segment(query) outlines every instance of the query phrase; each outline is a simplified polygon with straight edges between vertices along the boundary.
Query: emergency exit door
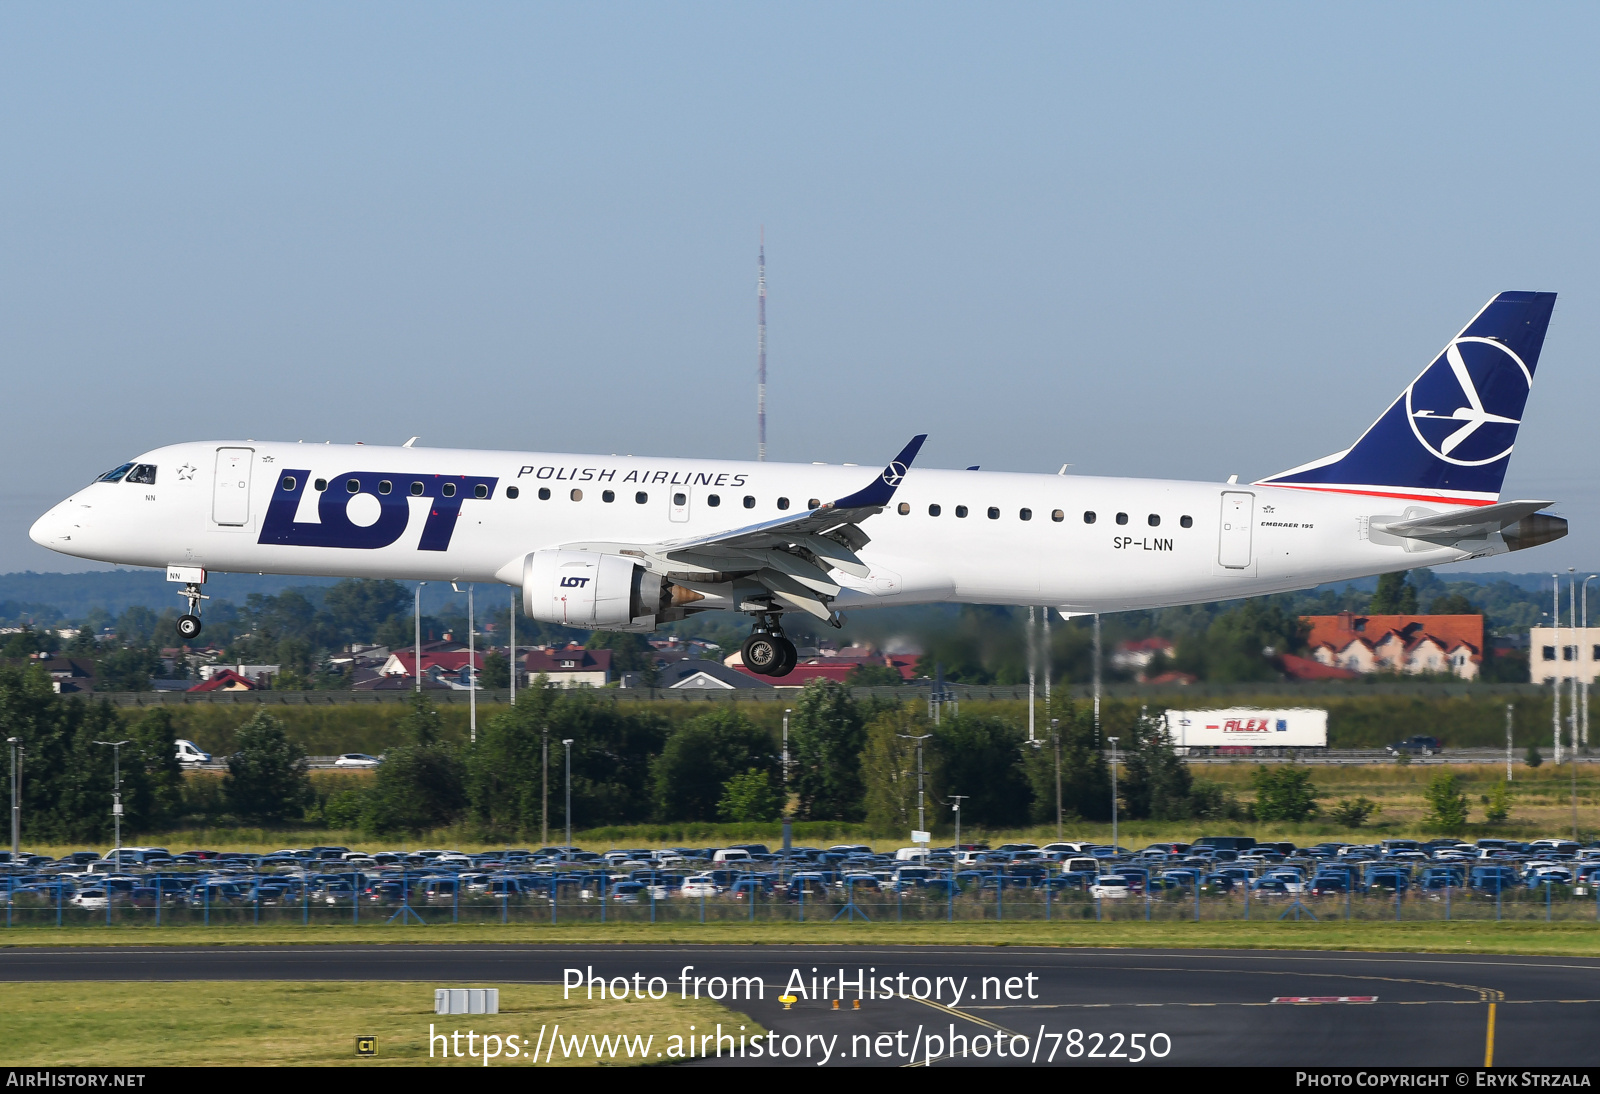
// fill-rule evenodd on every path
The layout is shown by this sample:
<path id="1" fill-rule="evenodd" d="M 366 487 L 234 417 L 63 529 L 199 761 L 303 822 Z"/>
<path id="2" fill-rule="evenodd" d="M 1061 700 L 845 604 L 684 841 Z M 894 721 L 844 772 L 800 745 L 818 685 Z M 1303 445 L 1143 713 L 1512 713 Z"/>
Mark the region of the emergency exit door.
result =
<path id="1" fill-rule="evenodd" d="M 250 519 L 250 487 L 253 450 L 246 448 L 219 448 L 217 452 L 214 479 L 213 520 L 217 525 L 237 527 L 247 525 Z"/>
<path id="2" fill-rule="evenodd" d="M 1218 562 L 1222 567 L 1232 569 L 1246 569 L 1252 564 L 1253 493 L 1228 491 L 1222 494 Z"/>
<path id="3" fill-rule="evenodd" d="M 670 504 L 669 517 L 672 522 L 687 522 L 690 516 L 691 498 L 690 488 L 686 485 L 680 488 L 674 488 L 669 497 Z"/>

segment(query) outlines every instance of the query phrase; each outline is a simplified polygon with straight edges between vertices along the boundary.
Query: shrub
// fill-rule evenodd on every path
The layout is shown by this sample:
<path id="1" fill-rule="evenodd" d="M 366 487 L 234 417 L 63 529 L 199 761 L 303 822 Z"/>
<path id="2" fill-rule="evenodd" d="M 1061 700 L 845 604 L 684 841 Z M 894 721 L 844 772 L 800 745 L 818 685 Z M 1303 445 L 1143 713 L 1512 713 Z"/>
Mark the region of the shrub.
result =
<path id="1" fill-rule="evenodd" d="M 734 822 L 772 821 L 778 818 L 782 805 L 780 794 L 774 787 L 769 772 L 752 766 L 746 771 L 733 776 L 725 782 L 723 795 L 717 806 L 718 815 L 723 821 Z"/>
<path id="2" fill-rule="evenodd" d="M 1330 819 L 1336 824 L 1353 829 L 1360 828 L 1372 817 L 1382 811 L 1380 806 L 1364 796 L 1359 796 L 1353 800 L 1342 799 L 1329 812 Z"/>
<path id="3" fill-rule="evenodd" d="M 1455 774 L 1441 773 L 1431 779 L 1425 793 L 1425 798 L 1428 804 L 1427 825 L 1431 828 L 1446 832 L 1455 832 L 1464 828 L 1467 822 L 1469 807 L 1467 796 L 1460 788 Z"/>
<path id="4" fill-rule="evenodd" d="M 1485 821 L 1493 826 L 1505 823 L 1509 818 L 1511 803 L 1509 784 L 1505 781 L 1501 781 L 1490 795 L 1485 798 Z"/>
<path id="5" fill-rule="evenodd" d="M 1251 781 L 1257 793 L 1254 814 L 1257 820 L 1302 822 L 1318 811 L 1316 800 L 1320 794 L 1311 779 L 1311 773 L 1308 769 L 1286 765 L 1270 769 L 1261 764 L 1253 775 Z"/>

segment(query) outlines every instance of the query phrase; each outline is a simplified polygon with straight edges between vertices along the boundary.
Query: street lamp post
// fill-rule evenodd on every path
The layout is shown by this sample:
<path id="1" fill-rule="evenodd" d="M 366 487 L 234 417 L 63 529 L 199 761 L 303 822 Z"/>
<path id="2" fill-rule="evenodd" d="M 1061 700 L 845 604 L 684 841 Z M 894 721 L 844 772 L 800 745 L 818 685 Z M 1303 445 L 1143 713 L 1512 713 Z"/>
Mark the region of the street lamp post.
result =
<path id="1" fill-rule="evenodd" d="M 478 686 L 478 676 L 475 653 L 474 586 L 469 582 L 467 591 L 468 601 L 468 621 L 469 649 L 468 672 L 469 698 L 469 742 L 475 744 L 476 736 L 476 693 Z"/>
<path id="2" fill-rule="evenodd" d="M 1580 740 L 1583 748 L 1587 751 L 1588 745 L 1589 699 L 1588 694 L 1590 683 L 1590 677 L 1586 672 L 1581 681 L 1581 729 Z M 1580 654 L 1582 645 L 1588 641 L 1587 630 L 1587 583 L 1600 576 L 1591 574 L 1586 577 L 1582 586 L 1579 650 Z M 1590 673 L 1594 668 L 1594 659 L 1590 658 Z"/>
<path id="3" fill-rule="evenodd" d="M 542 781 L 541 814 L 541 842 L 542 846 L 548 847 L 548 726 L 541 729 L 541 773 Z"/>
<path id="4" fill-rule="evenodd" d="M 960 832 L 961 822 L 960 810 L 962 801 L 971 796 L 969 795 L 949 795 L 954 801 L 952 808 L 955 815 L 955 845 L 956 853 L 959 854 L 961 850 Z"/>
<path id="5" fill-rule="evenodd" d="M 517 614 L 517 595 L 514 591 L 511 595 L 511 601 L 509 619 L 509 637 L 508 656 L 510 671 L 510 701 L 513 707 L 516 701 L 517 667 L 515 622 Z"/>
<path id="6" fill-rule="evenodd" d="M 121 867 L 120 853 L 121 845 L 120 829 L 123 810 L 120 798 L 120 747 L 130 742 L 129 738 L 118 741 L 95 741 L 96 744 L 113 747 L 114 765 L 113 811 L 115 838 L 115 861 L 118 867 Z"/>
<path id="7" fill-rule="evenodd" d="M 903 739 L 916 741 L 918 785 L 918 807 L 919 813 L 918 832 L 926 831 L 923 790 L 923 746 L 922 742 L 930 738 L 931 734 L 919 735 L 913 735 L 897 734 Z"/>
<path id="8" fill-rule="evenodd" d="M 20 827 L 20 766 L 22 749 L 20 737 L 8 737 L 7 742 L 11 748 L 11 866 L 15 868 L 19 855 Z"/>
<path id="9" fill-rule="evenodd" d="M 1063 834 L 1063 807 L 1061 773 L 1060 719 L 1050 719 L 1052 741 L 1054 749 L 1055 773 L 1056 822 L 1056 841 L 1061 842 Z"/>
<path id="10" fill-rule="evenodd" d="M 414 592 L 414 660 L 415 690 L 419 695 L 422 690 L 422 685 L 420 607 L 420 590 L 427 582 L 418 582 Z"/>
<path id="11" fill-rule="evenodd" d="M 788 744 L 789 726 L 789 720 L 792 708 L 785 708 L 783 713 L 782 726 L 782 771 L 785 787 L 787 787 L 789 779 L 789 767 L 790 761 Z"/>
<path id="12" fill-rule="evenodd" d="M 1112 747 L 1111 764 L 1112 786 L 1111 802 L 1113 817 L 1113 837 L 1112 846 L 1114 854 L 1118 845 L 1118 812 L 1117 789 L 1117 757 L 1116 748 L 1119 738 L 1114 735 L 1107 738 Z"/>
<path id="13" fill-rule="evenodd" d="M 1562 697 L 1560 669 L 1562 649 L 1561 630 L 1560 626 L 1561 618 L 1559 587 L 1559 574 L 1553 574 L 1553 600 L 1552 619 L 1553 637 L 1557 650 L 1557 657 L 1552 670 L 1553 761 L 1558 765 L 1562 762 L 1561 737 L 1560 729 L 1561 719 L 1561 701 Z M 1532 661 L 1532 653 L 1530 649 L 1530 665 Z"/>
<path id="14" fill-rule="evenodd" d="M 566 850 L 570 855 L 572 847 L 571 788 L 571 747 L 574 739 L 565 739 L 561 742 L 565 748 L 565 794 Z"/>

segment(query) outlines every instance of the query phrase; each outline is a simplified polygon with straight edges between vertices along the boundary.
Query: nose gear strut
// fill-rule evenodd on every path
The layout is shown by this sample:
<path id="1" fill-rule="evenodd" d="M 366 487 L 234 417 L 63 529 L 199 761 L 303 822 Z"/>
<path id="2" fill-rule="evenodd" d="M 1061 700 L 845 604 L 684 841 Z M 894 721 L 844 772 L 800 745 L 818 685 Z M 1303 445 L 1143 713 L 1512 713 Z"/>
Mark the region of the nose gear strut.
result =
<path id="1" fill-rule="evenodd" d="M 185 584 L 184 590 L 179 595 L 186 598 L 188 605 L 188 612 L 177 619 L 176 628 L 180 636 L 186 641 L 191 640 L 199 635 L 202 629 L 202 623 L 200 618 L 201 602 L 210 598 L 201 592 L 201 584 L 191 582 Z"/>

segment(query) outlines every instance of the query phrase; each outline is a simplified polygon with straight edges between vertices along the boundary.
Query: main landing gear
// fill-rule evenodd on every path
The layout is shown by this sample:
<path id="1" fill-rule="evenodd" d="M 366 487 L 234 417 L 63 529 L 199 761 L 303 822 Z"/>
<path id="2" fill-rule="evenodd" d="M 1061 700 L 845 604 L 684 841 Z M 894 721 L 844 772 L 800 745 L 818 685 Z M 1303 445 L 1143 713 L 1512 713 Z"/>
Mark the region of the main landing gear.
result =
<path id="1" fill-rule="evenodd" d="M 759 616 L 752 632 L 742 645 L 741 652 L 744 666 L 753 673 L 773 677 L 787 676 L 797 664 L 798 655 L 794 644 L 783 634 L 777 614 Z"/>
<path id="2" fill-rule="evenodd" d="M 202 625 L 200 617 L 201 601 L 209 598 L 201 593 L 201 585 L 197 583 L 187 583 L 181 595 L 188 601 L 188 612 L 177 619 L 176 628 L 179 634 L 186 642 L 195 638 L 201 633 Z"/>

